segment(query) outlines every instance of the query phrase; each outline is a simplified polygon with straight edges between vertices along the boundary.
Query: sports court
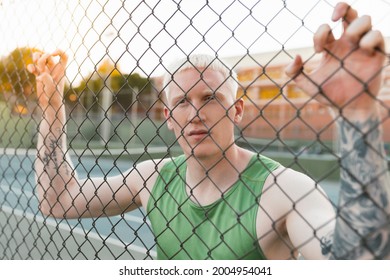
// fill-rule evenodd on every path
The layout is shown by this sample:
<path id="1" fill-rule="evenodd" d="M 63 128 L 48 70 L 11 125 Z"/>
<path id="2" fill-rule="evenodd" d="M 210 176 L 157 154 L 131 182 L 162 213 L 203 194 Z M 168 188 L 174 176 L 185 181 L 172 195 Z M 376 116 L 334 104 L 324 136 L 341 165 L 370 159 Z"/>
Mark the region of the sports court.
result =
<path id="1" fill-rule="evenodd" d="M 147 255 L 155 257 L 153 237 L 147 220 L 142 211 L 134 211 L 121 217 L 73 220 L 62 221 L 49 218 L 43 218 L 38 209 L 38 202 L 34 192 L 35 183 L 32 168 L 35 156 L 33 151 L 14 151 L 1 154 L 1 169 L 3 173 L 0 193 L 2 209 L 0 216 L 1 220 L 3 253 L 2 258 L 9 258 L 22 259 L 29 258 L 66 259 L 75 257 L 82 259 L 101 259 L 132 258 L 143 259 Z M 104 174 L 113 175 L 126 170 L 131 166 L 131 162 L 120 160 L 114 161 L 107 158 L 96 159 L 91 156 L 84 156 L 80 161 L 77 171 L 82 178 Z M 63 250 L 58 250 L 58 246 L 63 246 Z M 74 158 L 76 163 L 78 158 Z"/>

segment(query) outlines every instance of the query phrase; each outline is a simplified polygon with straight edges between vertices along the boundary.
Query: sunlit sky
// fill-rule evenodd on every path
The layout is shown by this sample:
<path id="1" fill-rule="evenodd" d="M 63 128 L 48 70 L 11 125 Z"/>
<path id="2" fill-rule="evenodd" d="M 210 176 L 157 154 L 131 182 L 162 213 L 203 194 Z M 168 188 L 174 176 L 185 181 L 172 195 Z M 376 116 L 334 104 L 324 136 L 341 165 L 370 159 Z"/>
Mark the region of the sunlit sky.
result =
<path id="1" fill-rule="evenodd" d="M 336 0 L 243 0 L 239 1 L 227 0 L 182 0 L 147 0 L 143 1 L 135 0 L 77 0 L 0 0 L 0 56 L 4 56 L 17 47 L 34 47 L 50 52 L 60 47 L 70 55 L 68 74 L 71 80 L 90 74 L 96 65 L 108 56 L 115 61 L 123 73 L 138 72 L 144 75 L 158 76 L 162 73 L 164 65 L 169 64 L 173 59 L 195 52 L 215 54 L 222 57 L 250 54 L 311 46 L 313 34 L 321 23 L 330 23 L 338 33 L 339 24 L 331 23 L 330 19 Z M 381 30 L 385 36 L 390 36 L 390 0 L 356 0 L 347 2 L 353 4 L 360 14 L 372 15 L 374 28 Z"/>

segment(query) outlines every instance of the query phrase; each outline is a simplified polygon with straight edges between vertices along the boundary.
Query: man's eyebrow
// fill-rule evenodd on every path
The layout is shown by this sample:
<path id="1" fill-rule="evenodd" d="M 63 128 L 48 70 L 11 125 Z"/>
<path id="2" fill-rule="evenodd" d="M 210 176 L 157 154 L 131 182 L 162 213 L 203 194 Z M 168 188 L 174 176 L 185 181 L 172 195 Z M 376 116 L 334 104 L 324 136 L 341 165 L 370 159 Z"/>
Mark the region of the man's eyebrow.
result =
<path id="1" fill-rule="evenodd" d="M 211 94 L 215 96 L 221 97 L 225 97 L 226 93 L 225 93 L 218 89 L 216 90 L 208 89 L 210 90 L 207 90 L 203 91 L 203 94 Z"/>
<path id="2" fill-rule="evenodd" d="M 214 94 L 212 95 L 220 94 L 224 94 L 219 90 L 218 89 L 216 90 L 210 89 L 206 89 L 201 92 L 204 94 Z"/>
<path id="3" fill-rule="evenodd" d="M 183 92 L 184 93 L 176 94 L 175 95 L 175 96 L 171 98 L 172 103 L 176 102 L 177 101 L 181 100 L 186 97 L 187 94 Z"/>

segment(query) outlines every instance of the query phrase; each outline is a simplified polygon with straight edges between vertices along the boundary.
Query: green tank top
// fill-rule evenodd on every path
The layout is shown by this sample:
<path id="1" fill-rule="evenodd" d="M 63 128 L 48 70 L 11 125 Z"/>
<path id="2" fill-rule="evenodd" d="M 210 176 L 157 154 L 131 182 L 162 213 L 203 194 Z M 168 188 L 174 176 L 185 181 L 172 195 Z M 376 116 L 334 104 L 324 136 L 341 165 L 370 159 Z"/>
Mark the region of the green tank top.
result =
<path id="1" fill-rule="evenodd" d="M 182 155 L 165 164 L 162 168 L 151 192 L 147 207 L 147 211 L 151 224 L 157 246 L 157 258 L 161 260 L 168 259 L 255 259 L 266 259 L 258 243 L 256 231 L 256 218 L 258 211 L 258 206 L 264 182 L 271 171 L 275 170 L 280 164 L 266 157 L 259 155 L 254 155 L 241 175 L 239 180 L 219 199 L 210 205 L 202 206 L 193 202 L 187 194 L 185 186 L 186 170 L 186 157 Z"/>

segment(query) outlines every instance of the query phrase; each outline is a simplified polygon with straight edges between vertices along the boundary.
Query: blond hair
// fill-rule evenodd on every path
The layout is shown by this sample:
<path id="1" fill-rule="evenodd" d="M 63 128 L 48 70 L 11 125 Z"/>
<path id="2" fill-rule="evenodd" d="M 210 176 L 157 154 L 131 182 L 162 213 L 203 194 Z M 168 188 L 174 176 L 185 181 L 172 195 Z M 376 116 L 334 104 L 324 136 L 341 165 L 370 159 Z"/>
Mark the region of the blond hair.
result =
<path id="1" fill-rule="evenodd" d="M 170 83 L 174 83 L 174 75 L 185 70 L 190 69 L 197 69 L 200 74 L 209 69 L 220 72 L 223 76 L 225 80 L 224 82 L 228 87 L 232 94 L 234 99 L 236 98 L 237 90 L 238 89 L 237 76 L 236 72 L 222 62 L 219 58 L 204 54 L 194 54 L 178 60 L 177 60 L 167 67 L 167 71 L 163 77 L 163 83 L 162 85 L 167 97 L 169 93 L 169 87 Z"/>

